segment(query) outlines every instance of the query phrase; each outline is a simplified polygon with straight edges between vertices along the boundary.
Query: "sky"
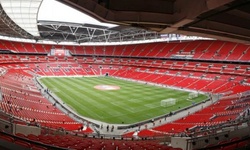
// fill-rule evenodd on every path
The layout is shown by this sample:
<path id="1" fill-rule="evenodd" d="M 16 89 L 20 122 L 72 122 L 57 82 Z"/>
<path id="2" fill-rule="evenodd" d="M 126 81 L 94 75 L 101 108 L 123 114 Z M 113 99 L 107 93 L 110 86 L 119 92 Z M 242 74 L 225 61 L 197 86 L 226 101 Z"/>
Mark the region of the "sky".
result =
<path id="1" fill-rule="evenodd" d="M 43 0 L 43 1 L 40 7 L 38 15 L 38 20 L 54 21 L 67 22 L 77 23 L 86 24 L 84 23 L 90 24 L 94 24 L 104 26 L 110 27 L 109 28 L 117 26 L 118 25 L 113 24 L 103 23 L 81 12 L 70 7 L 59 2 L 55 0 Z"/>

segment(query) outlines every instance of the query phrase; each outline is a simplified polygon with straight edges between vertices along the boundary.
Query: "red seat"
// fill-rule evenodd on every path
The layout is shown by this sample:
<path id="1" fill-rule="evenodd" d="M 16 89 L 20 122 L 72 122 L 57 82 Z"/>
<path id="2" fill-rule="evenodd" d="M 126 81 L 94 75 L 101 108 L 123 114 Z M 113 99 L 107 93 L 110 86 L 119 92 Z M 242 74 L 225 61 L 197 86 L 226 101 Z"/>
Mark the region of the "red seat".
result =
<path id="1" fill-rule="evenodd" d="M 16 133 L 15 135 L 19 137 L 23 137 L 26 138 L 26 136 L 24 134 L 20 133 Z"/>
<path id="2" fill-rule="evenodd" d="M 242 141 L 243 142 L 239 142 L 237 145 L 237 148 L 243 148 L 247 146 L 248 144 L 248 142 L 246 141 Z"/>
<path id="3" fill-rule="evenodd" d="M 228 143 L 230 141 L 224 140 L 219 142 L 218 141 L 218 145 L 220 145 Z"/>
<path id="4" fill-rule="evenodd" d="M 32 150 L 47 150 L 47 148 L 42 146 L 33 145 L 32 148 Z"/>
<path id="5" fill-rule="evenodd" d="M 14 143 L 23 147 L 27 148 L 31 148 L 31 144 L 25 141 L 20 140 L 16 140 Z"/>
<path id="6" fill-rule="evenodd" d="M 0 135 L 0 139 L 11 142 L 14 142 L 14 138 L 7 135 Z"/>
<path id="7" fill-rule="evenodd" d="M 223 150 L 232 150 L 236 148 L 237 148 L 237 144 L 233 144 L 231 145 L 225 146 L 222 148 L 220 149 Z"/>
<path id="8" fill-rule="evenodd" d="M 38 139 L 38 137 L 36 135 L 30 134 L 26 136 L 28 137 L 27 138 L 30 140 L 37 141 Z"/>
<path id="9" fill-rule="evenodd" d="M 231 141 L 231 142 L 240 140 L 240 138 L 239 137 L 235 137 L 229 140 Z"/>

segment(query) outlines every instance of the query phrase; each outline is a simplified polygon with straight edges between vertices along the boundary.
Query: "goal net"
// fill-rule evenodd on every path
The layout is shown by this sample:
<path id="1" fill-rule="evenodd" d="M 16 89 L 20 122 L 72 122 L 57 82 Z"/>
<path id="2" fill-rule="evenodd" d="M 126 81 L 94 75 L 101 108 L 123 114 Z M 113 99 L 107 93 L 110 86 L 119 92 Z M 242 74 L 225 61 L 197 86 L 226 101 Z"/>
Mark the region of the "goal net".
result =
<path id="1" fill-rule="evenodd" d="M 164 107 L 171 106 L 176 104 L 176 99 L 172 98 L 169 98 L 161 101 L 161 106 Z"/>
<path id="2" fill-rule="evenodd" d="M 194 92 L 193 93 L 189 93 L 189 97 L 187 98 L 192 99 L 198 97 L 198 93 Z"/>

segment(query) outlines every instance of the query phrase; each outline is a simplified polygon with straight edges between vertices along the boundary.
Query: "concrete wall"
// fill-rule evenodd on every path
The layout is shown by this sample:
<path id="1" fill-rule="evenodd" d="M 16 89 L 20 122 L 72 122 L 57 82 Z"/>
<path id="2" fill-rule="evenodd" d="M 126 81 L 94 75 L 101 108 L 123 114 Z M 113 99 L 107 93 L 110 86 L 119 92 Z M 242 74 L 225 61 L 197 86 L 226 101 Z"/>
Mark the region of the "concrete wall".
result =
<path id="1" fill-rule="evenodd" d="M 4 131 L 8 133 L 12 133 L 12 124 L 10 122 L 0 119 L 0 130 Z"/>
<path id="2" fill-rule="evenodd" d="M 16 124 L 12 127 L 14 127 L 14 132 L 13 130 L 14 134 L 21 133 L 25 135 L 32 134 L 36 135 L 40 135 L 41 133 L 41 128 L 34 126 L 29 126 L 17 124 Z"/>
<path id="3" fill-rule="evenodd" d="M 246 125 L 243 124 L 243 125 L 236 127 L 232 127 L 224 128 L 219 131 L 216 132 L 218 133 L 208 135 L 206 136 L 196 137 L 192 138 L 188 137 L 172 137 L 171 140 L 171 146 L 175 148 L 181 148 L 184 150 L 190 150 L 199 148 L 204 147 L 209 144 L 216 144 L 221 141 L 228 140 L 229 140 L 235 137 L 239 137 L 240 138 L 250 136 L 250 127 Z"/>
<path id="4" fill-rule="evenodd" d="M 175 148 L 182 148 L 184 150 L 187 148 L 187 139 L 192 139 L 189 137 L 172 137 L 171 140 L 171 146 Z"/>

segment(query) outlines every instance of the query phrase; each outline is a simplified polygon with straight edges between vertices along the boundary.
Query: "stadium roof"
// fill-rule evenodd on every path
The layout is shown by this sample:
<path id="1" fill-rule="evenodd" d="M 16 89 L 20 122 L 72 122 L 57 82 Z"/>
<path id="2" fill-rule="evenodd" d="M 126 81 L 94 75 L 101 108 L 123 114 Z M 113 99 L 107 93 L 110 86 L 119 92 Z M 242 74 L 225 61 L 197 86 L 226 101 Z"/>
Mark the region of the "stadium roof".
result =
<path id="1" fill-rule="evenodd" d="M 187 0 L 118 0 L 52 0 L 0 0 L 1 4 L 0 9 L 0 35 L 39 40 L 51 40 L 57 42 L 74 42 L 78 43 L 93 42 L 114 42 L 125 41 L 144 40 L 161 38 L 163 34 L 180 34 L 185 35 L 206 37 L 230 41 L 245 43 L 249 43 L 250 39 L 250 0 Z M 75 13 L 73 16 L 70 16 L 69 9 L 72 8 Z M 86 17 L 82 16 L 86 14 L 94 18 Z M 66 7 L 62 3 L 67 5 Z"/>
<path id="2" fill-rule="evenodd" d="M 78 43 L 89 42 L 105 42 L 116 41 L 141 40 L 160 38 L 160 34 L 154 31 L 148 31 L 144 29 L 136 27 L 120 25 L 117 25 L 113 23 L 108 23 L 102 22 L 86 14 L 57 1 L 53 0 L 0 0 L 1 4 L 0 10 L 1 16 L 1 20 L 0 25 L 2 26 L 2 30 L 0 30 L 1 35 L 39 40 L 43 40 L 54 41 L 57 43 L 62 42 L 74 42 Z"/>

